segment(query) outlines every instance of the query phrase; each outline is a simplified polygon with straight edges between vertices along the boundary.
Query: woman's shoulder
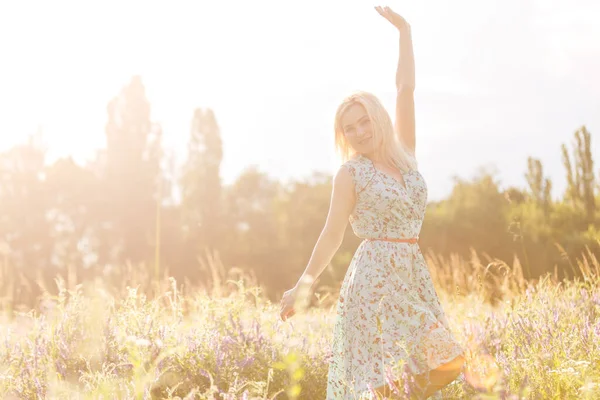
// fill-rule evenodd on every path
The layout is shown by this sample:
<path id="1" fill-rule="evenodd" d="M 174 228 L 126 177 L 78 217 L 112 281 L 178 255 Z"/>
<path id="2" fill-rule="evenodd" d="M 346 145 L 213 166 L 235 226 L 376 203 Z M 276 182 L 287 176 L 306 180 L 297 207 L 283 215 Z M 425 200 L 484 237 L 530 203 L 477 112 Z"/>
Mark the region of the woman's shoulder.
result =
<path id="1" fill-rule="evenodd" d="M 363 155 L 360 153 L 356 153 L 347 160 L 343 165 L 348 165 L 352 166 L 365 165 L 366 163 L 367 158 Z"/>
<path id="2" fill-rule="evenodd" d="M 342 164 L 341 168 L 344 168 L 349 171 L 350 174 L 355 182 L 360 182 L 370 177 L 370 170 L 368 160 L 364 155 L 357 153 L 345 162 Z"/>
<path id="3" fill-rule="evenodd" d="M 358 169 L 360 169 L 362 165 L 364 165 L 364 158 L 365 157 L 358 153 L 351 157 L 341 165 L 341 168 L 345 168 L 349 170 L 354 176 L 354 172 Z"/>

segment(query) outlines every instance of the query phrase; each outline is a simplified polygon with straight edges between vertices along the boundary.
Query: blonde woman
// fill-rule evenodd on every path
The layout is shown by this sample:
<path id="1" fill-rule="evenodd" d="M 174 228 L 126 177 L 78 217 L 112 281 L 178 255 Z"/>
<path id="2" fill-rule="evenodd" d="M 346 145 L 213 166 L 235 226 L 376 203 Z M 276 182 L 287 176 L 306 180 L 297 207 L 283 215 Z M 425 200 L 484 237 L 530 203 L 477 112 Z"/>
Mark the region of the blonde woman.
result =
<path id="1" fill-rule="evenodd" d="M 418 170 L 415 156 L 414 65 L 410 24 L 388 7 L 375 7 L 378 13 L 389 21 L 399 32 L 400 53 L 396 79 L 397 92 L 395 125 L 378 99 L 372 94 L 362 91 L 354 93 L 343 100 L 336 112 L 334 125 L 336 150 L 344 161 L 334 178 L 329 214 L 306 269 L 294 288 L 284 293 L 279 314 L 284 321 L 295 313 L 294 305 L 303 290 L 309 289 L 340 247 L 348 221 L 356 235 L 364 239 L 356 251 L 342 283 L 338 300 L 327 386 L 327 400 L 371 398 L 374 394 L 402 398 L 404 391 L 398 386 L 399 374 L 397 366 L 403 362 L 407 373 L 413 376 L 417 384 L 412 386 L 413 398 L 440 398 L 440 389 L 458 377 L 464 364 L 464 350 L 452 335 L 423 256 L 417 243 L 425 212 L 427 197 L 427 184 Z"/>

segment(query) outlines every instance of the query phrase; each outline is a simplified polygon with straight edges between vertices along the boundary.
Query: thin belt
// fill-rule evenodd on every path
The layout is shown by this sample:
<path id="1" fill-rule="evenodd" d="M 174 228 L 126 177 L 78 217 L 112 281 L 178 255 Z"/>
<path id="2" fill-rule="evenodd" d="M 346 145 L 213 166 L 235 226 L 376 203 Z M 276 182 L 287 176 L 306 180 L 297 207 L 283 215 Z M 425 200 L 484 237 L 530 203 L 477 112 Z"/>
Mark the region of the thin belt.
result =
<path id="1" fill-rule="evenodd" d="M 416 238 L 365 238 L 365 240 L 370 241 L 383 241 L 400 242 L 417 243 L 417 242 L 419 238 L 415 237 Z"/>

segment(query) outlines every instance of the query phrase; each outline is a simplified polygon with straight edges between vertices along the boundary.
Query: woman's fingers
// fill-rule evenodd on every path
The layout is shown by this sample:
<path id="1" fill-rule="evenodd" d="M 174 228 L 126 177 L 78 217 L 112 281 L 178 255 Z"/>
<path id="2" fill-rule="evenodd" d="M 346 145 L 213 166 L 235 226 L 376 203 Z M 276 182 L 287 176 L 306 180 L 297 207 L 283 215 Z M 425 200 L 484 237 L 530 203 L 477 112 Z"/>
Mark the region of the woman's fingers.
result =
<path id="1" fill-rule="evenodd" d="M 381 15 L 385 17 L 386 15 L 386 13 L 382 7 L 378 6 L 375 7 L 375 8 L 377 12 Z"/>
<path id="2" fill-rule="evenodd" d="M 389 14 L 387 10 L 379 6 L 376 6 L 375 8 L 379 14 L 385 18 L 390 22 L 392 22 L 392 20 L 390 18 Z"/>
<path id="3" fill-rule="evenodd" d="M 297 297 L 295 289 L 290 289 L 283 294 L 282 299 L 280 303 L 280 316 L 283 321 L 292 316 L 296 313 L 294 307 L 296 303 Z"/>
<path id="4" fill-rule="evenodd" d="M 290 308 L 291 308 L 287 300 L 287 296 L 284 295 L 283 298 L 280 303 L 280 317 L 284 322 L 286 318 Z"/>
<path id="5" fill-rule="evenodd" d="M 295 314 L 295 309 L 292 307 L 287 307 L 281 311 L 280 314 L 281 319 L 284 321 Z"/>
<path id="6" fill-rule="evenodd" d="M 408 24 L 404 18 L 400 15 L 392 10 L 391 8 L 387 6 L 383 7 L 379 6 L 374 7 L 378 12 L 381 15 L 385 18 L 391 23 L 400 29 Z"/>

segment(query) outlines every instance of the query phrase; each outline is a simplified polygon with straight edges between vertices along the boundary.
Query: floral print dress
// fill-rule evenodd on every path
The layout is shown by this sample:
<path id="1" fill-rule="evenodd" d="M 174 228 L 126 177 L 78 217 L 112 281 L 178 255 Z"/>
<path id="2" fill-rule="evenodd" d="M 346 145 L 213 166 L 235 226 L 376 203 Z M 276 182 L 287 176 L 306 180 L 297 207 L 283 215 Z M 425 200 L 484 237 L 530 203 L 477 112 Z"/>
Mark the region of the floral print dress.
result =
<path id="1" fill-rule="evenodd" d="M 342 283 L 337 305 L 327 384 L 327 400 L 356 399 L 373 398 L 371 390 L 387 384 L 386 375 L 398 378 L 400 361 L 404 362 L 409 373 L 417 375 L 430 371 L 462 354 L 464 350 L 453 336 L 436 292 L 426 263 L 417 243 L 363 240 L 355 252 Z M 416 169 L 402 173 L 406 187 L 390 175 L 376 169 L 370 159 L 359 153 L 344 164 L 353 177 L 357 194 L 356 205 L 349 219 L 354 233 L 360 238 L 418 238 L 426 208 L 427 187 L 423 177 Z M 432 398 L 442 395 L 438 390 Z"/>

